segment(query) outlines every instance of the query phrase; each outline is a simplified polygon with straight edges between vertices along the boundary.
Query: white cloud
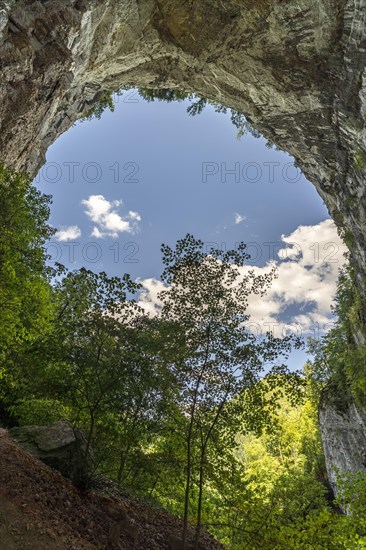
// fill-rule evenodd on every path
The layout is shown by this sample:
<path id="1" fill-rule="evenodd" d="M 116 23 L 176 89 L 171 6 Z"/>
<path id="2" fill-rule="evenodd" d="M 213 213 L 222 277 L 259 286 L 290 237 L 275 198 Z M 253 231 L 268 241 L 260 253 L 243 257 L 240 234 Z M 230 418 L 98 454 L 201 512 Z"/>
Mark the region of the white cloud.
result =
<path id="1" fill-rule="evenodd" d="M 244 215 L 238 214 L 240 213 L 236 213 L 234 214 L 235 220 L 235 224 L 239 224 L 247 219 L 248 218 Z"/>
<path id="2" fill-rule="evenodd" d="M 141 221 L 141 217 L 138 213 L 133 211 L 129 211 L 129 217 L 132 219 L 134 219 L 138 221 Z"/>
<path id="3" fill-rule="evenodd" d="M 96 224 L 93 228 L 91 235 L 97 238 L 110 237 L 117 238 L 120 233 L 126 232 L 134 234 L 138 231 L 138 224 L 141 220 L 141 216 L 136 212 L 130 211 L 123 218 L 116 210 L 124 204 L 122 200 L 109 201 L 102 195 L 92 195 L 87 199 L 82 201 L 82 204 L 86 206 L 85 214 Z"/>
<path id="4" fill-rule="evenodd" d="M 87 200 L 83 200 L 82 204 L 86 206 L 87 208 L 86 212 L 88 216 L 93 222 L 100 223 L 103 219 L 109 212 L 112 207 L 111 203 L 105 199 L 103 195 L 91 195 Z"/>
<path id="5" fill-rule="evenodd" d="M 77 226 L 70 226 L 66 227 L 62 227 L 55 235 L 55 238 L 59 241 L 65 242 L 74 240 L 80 237 L 81 235 L 81 231 L 79 227 Z"/>
<path id="6" fill-rule="evenodd" d="M 287 309 L 291 306 L 291 315 L 285 315 L 288 323 L 296 324 L 301 328 L 302 335 L 316 326 L 321 330 L 325 329 L 332 319 L 330 307 L 335 295 L 339 270 L 346 261 L 344 255 L 347 249 L 340 237 L 332 220 L 326 220 L 314 226 L 301 226 L 288 236 L 282 235 L 281 241 L 288 246 L 280 249 L 278 253 L 279 260 L 275 261 L 279 278 L 274 280 L 264 299 L 254 295 L 250 301 L 248 311 L 251 315 L 251 320 L 265 328 L 280 322 Z M 260 268 L 254 267 L 256 274 L 263 274 L 269 266 Z"/>
<path id="7" fill-rule="evenodd" d="M 332 220 L 326 220 L 314 226 L 301 226 L 288 236 L 282 235 L 278 257 L 262 267 L 248 266 L 241 268 L 243 274 L 252 269 L 256 275 L 263 275 L 276 265 L 278 276 L 273 282 L 265 296 L 251 295 L 249 300 L 248 311 L 253 330 L 262 333 L 273 329 L 275 336 L 281 336 L 286 329 L 286 325 L 296 325 L 299 334 L 306 335 L 316 330 L 325 331 L 332 321 L 331 305 L 335 295 L 339 270 L 345 262 L 346 247 L 340 238 Z M 140 297 L 140 305 L 149 313 L 156 314 L 160 305 L 156 294 L 165 288 L 161 282 L 154 279 L 147 279 L 142 282 L 144 289 Z"/>
<path id="8" fill-rule="evenodd" d="M 151 316 L 155 316 L 158 312 L 162 304 L 158 297 L 159 292 L 163 291 L 166 287 L 162 282 L 153 278 L 149 278 L 144 280 L 140 280 L 144 288 L 140 291 L 139 300 L 139 305 L 144 309 L 146 313 L 150 314 Z"/>
<path id="9" fill-rule="evenodd" d="M 97 238 L 103 238 L 103 234 L 101 232 L 98 228 L 98 227 L 95 226 L 92 231 L 91 236 Z"/>

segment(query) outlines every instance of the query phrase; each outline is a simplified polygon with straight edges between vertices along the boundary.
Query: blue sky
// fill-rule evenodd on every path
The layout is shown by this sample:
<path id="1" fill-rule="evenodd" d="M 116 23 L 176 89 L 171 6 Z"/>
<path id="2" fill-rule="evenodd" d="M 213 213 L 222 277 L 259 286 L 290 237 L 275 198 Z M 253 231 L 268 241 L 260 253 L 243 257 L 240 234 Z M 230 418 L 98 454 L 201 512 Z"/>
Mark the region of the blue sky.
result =
<path id="1" fill-rule="evenodd" d="M 59 231 L 49 247 L 50 255 L 70 268 L 88 267 L 94 270 L 105 270 L 111 275 L 121 275 L 126 272 L 151 283 L 147 285 L 151 300 L 155 299 L 151 281 L 158 278 L 161 272 L 160 243 L 172 244 L 189 232 L 205 241 L 208 247 L 213 243 L 232 249 L 239 240 L 251 243 L 252 265 L 263 270 L 269 260 L 276 260 L 283 273 L 283 288 L 280 282 L 257 322 L 273 319 L 286 323 L 294 319 L 306 325 L 308 312 L 315 312 L 311 320 L 327 321 L 325 301 L 330 302 L 334 290 L 336 265 L 341 262 L 340 245 L 326 209 L 315 189 L 293 165 L 291 157 L 274 149 L 266 149 L 265 140 L 246 135 L 239 140 L 228 115 L 218 114 L 209 106 L 200 116 L 191 117 L 186 113 L 187 103 L 146 102 L 130 91 L 117 99 L 115 112 L 105 112 L 100 120 L 80 122 L 59 138 L 47 153 L 47 162 L 36 179 L 36 184 L 42 191 L 54 195 L 51 222 Z M 305 361 L 303 353 L 292 357 L 293 367 Z M 287 246 L 289 251 L 286 258 L 278 256 L 279 251 Z M 319 289 L 320 279 L 324 280 L 324 292 Z M 252 304 L 257 313 L 263 304 Z M 284 243 L 283 236 L 290 236 L 288 244 Z M 299 245 L 294 250 L 294 234 Z M 274 311 L 267 308 L 273 301 Z M 295 280 L 299 286 L 298 296 Z"/>

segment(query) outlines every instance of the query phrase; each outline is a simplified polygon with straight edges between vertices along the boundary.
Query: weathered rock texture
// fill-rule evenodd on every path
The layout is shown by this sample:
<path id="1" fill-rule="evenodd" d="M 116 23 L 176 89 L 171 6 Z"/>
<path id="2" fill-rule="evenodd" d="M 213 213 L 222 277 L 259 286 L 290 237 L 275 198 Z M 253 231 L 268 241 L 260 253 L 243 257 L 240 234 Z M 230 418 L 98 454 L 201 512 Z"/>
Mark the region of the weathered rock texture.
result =
<path id="1" fill-rule="evenodd" d="M 366 471 L 366 413 L 358 410 L 354 404 L 350 404 L 345 406 L 342 411 L 338 410 L 331 405 L 323 403 L 319 413 L 319 422 L 329 480 L 334 493 L 337 494 L 338 485 L 337 481 L 337 477 L 345 473 L 355 474 L 357 471 Z"/>
<path id="2" fill-rule="evenodd" d="M 43 162 L 47 147 L 83 113 L 87 111 L 104 90 L 114 90 L 127 85 L 157 88 L 178 87 L 193 91 L 244 113 L 252 124 L 279 147 L 292 154 L 309 180 L 314 183 L 336 222 L 346 233 L 361 291 L 365 293 L 366 237 L 366 69 L 366 0 L 2 0 L 0 4 L 0 159 L 14 167 L 34 174 Z"/>
<path id="3" fill-rule="evenodd" d="M 48 426 L 28 426 L 13 428 L 8 432 L 18 444 L 38 458 L 47 465 L 57 470 L 78 485 L 86 483 L 92 464 L 91 456 L 87 451 L 87 444 L 86 439 L 81 431 L 67 422 L 60 421 Z"/>

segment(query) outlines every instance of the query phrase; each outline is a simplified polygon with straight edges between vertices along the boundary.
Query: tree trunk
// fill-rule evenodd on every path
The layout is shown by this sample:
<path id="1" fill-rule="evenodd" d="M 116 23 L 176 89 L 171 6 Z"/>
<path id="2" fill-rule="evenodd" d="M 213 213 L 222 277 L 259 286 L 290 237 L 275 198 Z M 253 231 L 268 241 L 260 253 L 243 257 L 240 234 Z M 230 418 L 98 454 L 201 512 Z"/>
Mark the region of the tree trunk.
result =
<path id="1" fill-rule="evenodd" d="M 200 465 L 199 480 L 199 495 L 198 499 L 197 520 L 196 528 L 195 545 L 195 550 L 199 550 L 199 543 L 201 531 L 202 506 L 203 498 L 203 487 L 204 469 L 205 449 L 202 450 Z"/>
<path id="2" fill-rule="evenodd" d="M 191 459 L 191 441 L 193 428 L 194 416 L 194 407 L 191 413 L 191 417 L 187 439 L 187 463 L 186 486 L 185 491 L 184 510 L 183 525 L 182 536 L 183 550 L 185 550 L 187 537 L 188 519 L 189 495 L 191 480 L 191 466 L 192 468 Z"/>
<path id="3" fill-rule="evenodd" d="M 126 450 L 121 452 L 120 457 L 120 463 L 117 478 L 118 483 L 121 483 L 123 473 L 126 462 L 130 447 L 130 445 L 129 443 Z"/>
<path id="4" fill-rule="evenodd" d="M 90 411 L 90 424 L 87 439 L 87 443 L 85 451 L 85 459 L 86 461 L 90 450 L 92 438 L 93 438 L 95 425 L 95 420 L 94 411 Z"/>

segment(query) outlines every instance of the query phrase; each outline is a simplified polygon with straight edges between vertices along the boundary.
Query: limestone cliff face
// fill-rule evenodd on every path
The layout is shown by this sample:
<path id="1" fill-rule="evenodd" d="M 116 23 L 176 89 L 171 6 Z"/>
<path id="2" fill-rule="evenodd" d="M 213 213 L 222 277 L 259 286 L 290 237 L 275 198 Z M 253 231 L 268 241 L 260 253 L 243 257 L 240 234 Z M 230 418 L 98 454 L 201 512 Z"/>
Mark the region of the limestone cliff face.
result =
<path id="1" fill-rule="evenodd" d="M 366 413 L 358 410 L 354 404 L 347 405 L 342 411 L 338 410 L 331 405 L 323 403 L 319 412 L 319 422 L 329 480 L 335 494 L 337 494 L 337 476 L 345 472 L 352 473 L 366 470 Z"/>
<path id="2" fill-rule="evenodd" d="M 306 176 L 316 187 L 338 225 L 346 231 L 361 291 L 365 294 L 366 255 L 366 0 L 53 0 L 0 0 L 0 160 L 18 169 L 34 174 L 43 162 L 47 147 L 82 114 L 88 110 L 102 92 L 130 85 L 156 88 L 177 87 L 193 91 L 244 113 L 252 124 L 279 147 L 293 155 Z M 328 413 L 323 423 L 332 422 L 332 413 Z M 336 444 L 329 439 L 328 449 L 336 449 Z"/>

